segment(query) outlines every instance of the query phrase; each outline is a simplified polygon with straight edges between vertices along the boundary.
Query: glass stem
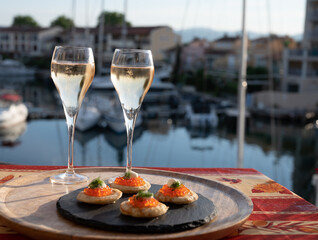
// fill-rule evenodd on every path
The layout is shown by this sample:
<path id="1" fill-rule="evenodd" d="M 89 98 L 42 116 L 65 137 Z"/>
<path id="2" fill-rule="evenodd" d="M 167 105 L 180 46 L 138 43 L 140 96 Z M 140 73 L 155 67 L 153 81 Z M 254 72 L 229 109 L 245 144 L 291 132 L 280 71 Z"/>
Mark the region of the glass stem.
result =
<path id="1" fill-rule="evenodd" d="M 132 168 L 132 148 L 133 136 L 135 125 L 139 110 L 139 108 L 134 110 L 133 109 L 129 110 L 125 110 L 123 106 L 124 118 L 125 116 L 125 122 L 127 134 L 127 157 L 126 168 L 126 172 L 130 172 Z"/>
<path id="2" fill-rule="evenodd" d="M 73 156 L 74 152 L 74 141 L 75 125 L 77 114 L 73 117 L 69 117 L 71 116 L 66 115 L 66 119 L 68 131 L 69 140 L 68 143 L 68 167 L 66 171 L 66 174 L 71 174 L 71 175 L 75 173 L 74 168 L 74 160 Z"/>

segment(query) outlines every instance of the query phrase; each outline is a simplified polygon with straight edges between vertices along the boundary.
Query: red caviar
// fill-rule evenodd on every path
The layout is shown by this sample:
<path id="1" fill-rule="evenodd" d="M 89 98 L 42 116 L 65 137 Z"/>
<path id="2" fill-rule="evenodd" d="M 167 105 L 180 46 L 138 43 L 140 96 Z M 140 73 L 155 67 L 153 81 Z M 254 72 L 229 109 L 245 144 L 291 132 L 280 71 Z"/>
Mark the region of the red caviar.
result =
<path id="1" fill-rule="evenodd" d="M 136 197 L 136 194 L 128 199 L 129 203 L 134 207 L 140 208 L 151 207 L 156 207 L 158 205 L 159 201 L 154 198 L 153 197 L 149 198 Z"/>
<path id="2" fill-rule="evenodd" d="M 84 193 L 89 196 L 100 197 L 107 196 L 112 194 L 112 189 L 108 186 L 107 186 L 103 188 L 86 188 L 84 189 Z"/>
<path id="3" fill-rule="evenodd" d="M 131 178 L 127 179 L 123 177 L 117 177 L 114 182 L 115 184 L 127 186 L 141 186 L 145 185 L 145 183 L 143 179 L 139 176 L 135 178 Z"/>
<path id="4" fill-rule="evenodd" d="M 175 197 L 180 197 L 184 196 L 190 192 L 190 190 L 182 184 L 182 185 L 176 188 L 168 187 L 168 186 L 166 183 L 160 190 L 161 193 L 166 196 Z"/>

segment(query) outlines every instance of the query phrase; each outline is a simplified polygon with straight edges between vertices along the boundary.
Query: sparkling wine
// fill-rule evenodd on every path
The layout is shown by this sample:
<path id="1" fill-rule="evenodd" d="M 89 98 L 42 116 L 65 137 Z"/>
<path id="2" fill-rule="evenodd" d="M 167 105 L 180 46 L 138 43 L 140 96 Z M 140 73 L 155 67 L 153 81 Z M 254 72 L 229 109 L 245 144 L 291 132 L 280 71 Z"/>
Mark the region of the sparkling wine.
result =
<path id="1" fill-rule="evenodd" d="M 91 63 L 87 64 L 82 64 L 67 62 L 61 62 L 57 63 L 52 60 L 51 69 L 51 76 L 58 91 L 60 96 L 65 110 L 70 117 L 73 117 L 78 111 L 81 105 L 83 99 L 85 95 L 93 80 L 95 71 L 95 65 Z"/>
<path id="2" fill-rule="evenodd" d="M 138 108 L 141 104 L 152 83 L 154 75 L 154 67 L 120 67 L 113 65 L 111 67 L 111 80 L 118 94 L 121 103 L 124 109 L 129 110 L 134 110 Z"/>

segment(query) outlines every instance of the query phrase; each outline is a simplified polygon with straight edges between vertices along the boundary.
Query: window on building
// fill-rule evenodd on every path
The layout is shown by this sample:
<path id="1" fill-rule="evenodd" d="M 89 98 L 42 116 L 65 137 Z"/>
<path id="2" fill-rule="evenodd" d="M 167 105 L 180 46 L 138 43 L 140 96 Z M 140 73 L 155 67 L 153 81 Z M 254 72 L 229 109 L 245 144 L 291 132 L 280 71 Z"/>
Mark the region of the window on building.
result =
<path id="1" fill-rule="evenodd" d="M 5 35 L 2 35 L 0 39 L 4 40 L 4 41 L 9 39 L 8 35 L 7 34 L 3 34 Z"/>
<path id="2" fill-rule="evenodd" d="M 288 74 L 290 75 L 301 76 L 302 72 L 302 61 L 289 61 Z"/>
<path id="3" fill-rule="evenodd" d="M 212 68 L 213 66 L 213 64 L 215 60 L 213 57 L 208 57 L 207 60 L 207 66 L 208 68 Z"/>
<path id="4" fill-rule="evenodd" d="M 291 93 L 295 93 L 299 92 L 299 88 L 298 84 L 294 83 L 292 83 L 288 84 L 288 86 L 287 91 Z"/>

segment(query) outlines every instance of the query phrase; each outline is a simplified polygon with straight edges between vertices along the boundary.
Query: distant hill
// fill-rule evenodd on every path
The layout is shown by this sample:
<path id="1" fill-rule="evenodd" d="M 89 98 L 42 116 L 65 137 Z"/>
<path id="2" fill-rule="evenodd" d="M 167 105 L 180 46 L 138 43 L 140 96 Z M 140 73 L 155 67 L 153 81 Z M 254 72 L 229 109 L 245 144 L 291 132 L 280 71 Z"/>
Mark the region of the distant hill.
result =
<path id="1" fill-rule="evenodd" d="M 291 36 L 297 41 L 302 41 L 303 37 L 303 34 L 299 34 Z"/>
<path id="2" fill-rule="evenodd" d="M 241 32 L 239 31 L 232 32 L 220 31 L 207 28 L 189 28 L 182 31 L 177 31 L 176 33 L 180 35 L 182 38 L 182 42 L 185 43 L 191 42 L 195 37 L 207 39 L 209 41 L 213 41 L 219 38 L 220 38 L 226 34 L 229 36 L 236 36 L 241 34 Z M 252 32 L 247 32 L 250 39 L 267 36 L 264 34 Z M 292 37 L 297 41 L 301 41 L 302 39 L 302 34 L 297 34 L 299 35 L 290 36 Z"/>

